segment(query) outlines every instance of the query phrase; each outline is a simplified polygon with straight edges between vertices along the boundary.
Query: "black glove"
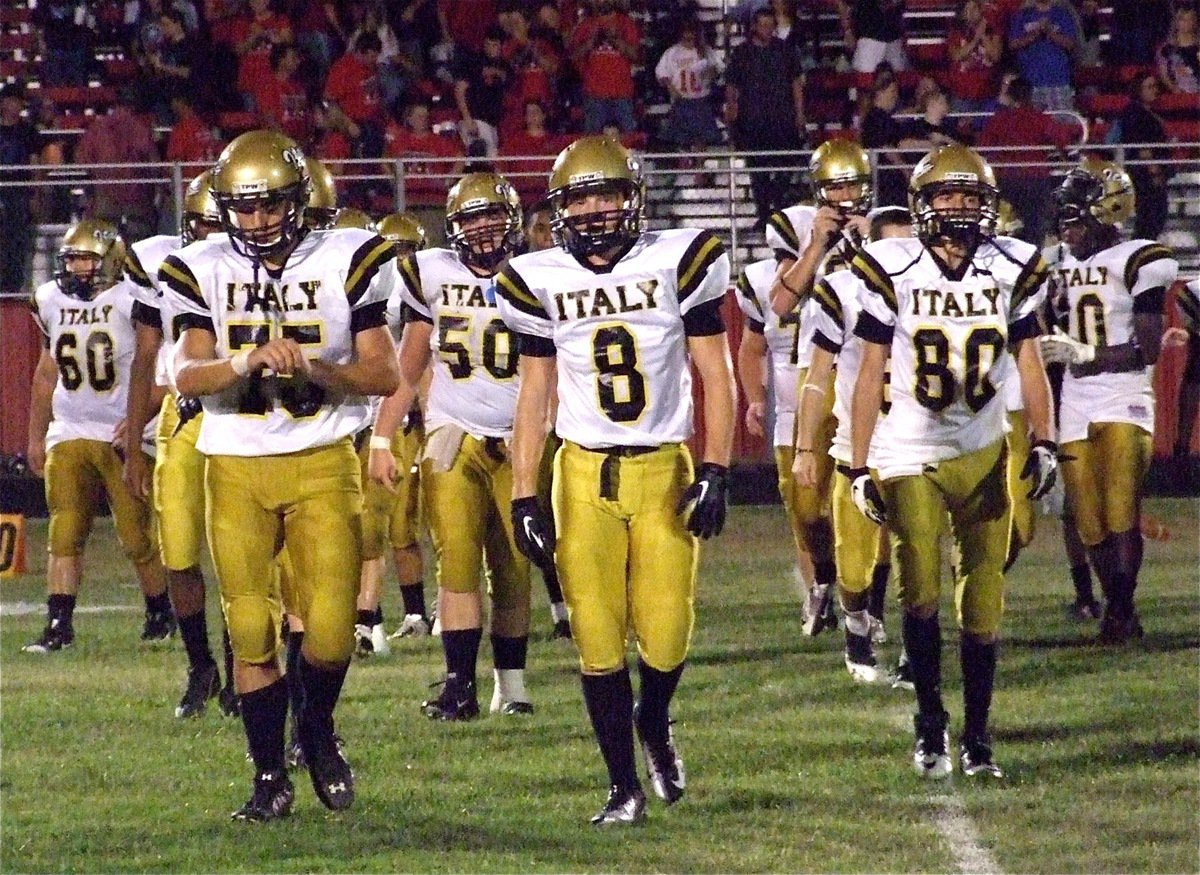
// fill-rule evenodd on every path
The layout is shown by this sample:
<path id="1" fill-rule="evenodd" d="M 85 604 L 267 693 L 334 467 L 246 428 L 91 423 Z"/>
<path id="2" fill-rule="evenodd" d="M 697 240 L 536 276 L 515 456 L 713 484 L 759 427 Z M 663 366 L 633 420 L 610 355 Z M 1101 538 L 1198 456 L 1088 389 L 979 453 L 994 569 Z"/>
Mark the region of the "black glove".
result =
<path id="1" fill-rule="evenodd" d="M 553 519 L 541 506 L 536 498 L 531 496 L 513 500 L 511 506 L 512 520 L 516 544 L 521 553 L 540 569 L 553 568 L 556 540 Z"/>
<path id="2" fill-rule="evenodd" d="M 728 467 L 714 463 L 706 462 L 699 467 L 693 482 L 683 494 L 676 508 L 676 514 L 683 513 L 690 503 L 692 507 L 686 522 L 686 527 L 694 535 L 705 540 L 721 533 L 725 521 Z"/>
<path id="3" fill-rule="evenodd" d="M 871 476 L 868 467 L 849 468 L 845 473 L 850 478 L 852 499 L 858 509 L 870 520 L 881 526 L 886 520 L 886 507 L 877 485 Z"/>
<path id="4" fill-rule="evenodd" d="M 1058 469 L 1057 444 L 1049 440 L 1038 440 L 1032 447 L 1021 473 L 1021 479 L 1033 479 L 1027 498 L 1034 500 L 1038 500 L 1047 494 L 1055 483 Z"/>
<path id="5" fill-rule="evenodd" d="M 423 414 L 419 406 L 414 406 L 408 413 L 404 421 L 403 430 L 403 435 L 407 436 L 415 429 L 423 427 Z"/>
<path id="6" fill-rule="evenodd" d="M 177 426 L 176 433 L 191 420 L 202 412 L 202 405 L 199 398 L 180 395 L 176 395 L 175 400 L 176 409 L 179 421 Z"/>

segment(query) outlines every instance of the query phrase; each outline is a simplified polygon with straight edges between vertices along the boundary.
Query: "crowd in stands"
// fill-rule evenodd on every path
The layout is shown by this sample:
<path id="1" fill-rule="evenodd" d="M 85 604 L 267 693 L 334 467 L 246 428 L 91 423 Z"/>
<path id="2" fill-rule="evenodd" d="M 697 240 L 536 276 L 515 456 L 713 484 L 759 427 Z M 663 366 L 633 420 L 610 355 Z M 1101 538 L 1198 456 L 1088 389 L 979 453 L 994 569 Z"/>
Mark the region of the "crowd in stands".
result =
<path id="1" fill-rule="evenodd" d="M 440 201 L 449 178 L 474 161 L 494 161 L 511 174 L 525 201 L 537 200 L 548 164 L 525 156 L 553 154 L 580 132 L 610 131 L 635 147 L 692 152 L 726 142 L 741 150 L 789 150 L 812 147 L 837 128 L 902 164 L 923 147 L 948 140 L 1061 147 L 1067 139 L 1042 112 L 1078 108 L 1088 95 L 1088 68 L 1132 70 L 1128 106 L 1108 132 L 1109 142 L 1166 142 L 1169 137 L 1149 88 L 1170 95 L 1195 95 L 1200 88 L 1200 57 L 1194 0 L 1105 0 L 1104 16 L 1097 0 L 944 0 L 955 11 L 934 50 L 905 39 L 906 7 L 930 8 L 930 0 L 740 0 L 721 23 L 701 16 L 698 0 L 192 0 L 26 0 L 40 60 L 31 76 L 12 77 L 5 98 L 21 118 L 19 125 L 0 113 L 0 165 L 52 160 L 46 144 L 56 143 L 63 161 L 86 162 L 165 160 L 209 164 L 232 135 L 256 125 L 280 128 L 341 175 L 346 158 L 426 157 L 429 167 L 409 166 L 408 196 L 419 204 Z M 119 87 L 76 141 L 49 134 L 30 138 L 26 125 L 47 130 L 61 120 L 50 99 L 58 89 L 98 82 Z M 153 192 L 139 185 L 120 185 L 96 192 L 90 208 L 141 228 L 157 225 Z M 778 158 L 759 158 L 752 188 L 760 219 L 796 195 Z M 356 205 L 387 211 L 392 188 L 363 183 L 348 189 Z M 947 113 L 990 113 L 1004 107 L 1011 120 L 997 139 L 978 118 L 955 121 Z M 904 201 L 904 174 L 898 170 L 881 181 L 885 204 Z M 96 59 L 102 55 L 129 60 L 118 78 Z M 19 216 L 11 189 L 1 197 L 7 214 Z M 1141 232 L 1162 227 L 1166 207 Z M 34 209 L 69 209 L 62 198 Z M 36 78 L 41 88 L 25 91 L 21 79 Z"/>

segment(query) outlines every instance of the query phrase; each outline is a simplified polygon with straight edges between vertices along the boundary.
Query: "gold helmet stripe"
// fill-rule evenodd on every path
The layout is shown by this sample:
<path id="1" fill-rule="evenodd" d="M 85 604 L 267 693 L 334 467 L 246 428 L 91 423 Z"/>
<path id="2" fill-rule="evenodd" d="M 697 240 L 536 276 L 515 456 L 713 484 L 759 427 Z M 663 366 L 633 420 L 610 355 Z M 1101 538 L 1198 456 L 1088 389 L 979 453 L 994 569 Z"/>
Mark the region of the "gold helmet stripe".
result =
<path id="1" fill-rule="evenodd" d="M 127 247 L 124 268 L 125 272 L 133 282 L 144 288 L 152 288 L 152 284 L 150 279 L 134 250 L 133 247 Z"/>
<path id="2" fill-rule="evenodd" d="M 772 214 L 768 220 L 768 224 L 776 229 L 786 245 L 791 249 L 790 255 L 799 254 L 799 238 L 790 220 L 781 210 Z"/>
<path id="3" fill-rule="evenodd" d="M 755 293 L 744 270 L 743 270 L 738 277 L 736 285 L 738 292 L 746 299 L 757 315 L 757 318 L 760 323 L 764 321 L 762 310 Z"/>
<path id="4" fill-rule="evenodd" d="M 843 326 L 843 311 L 839 297 L 828 284 L 823 277 L 814 285 L 813 296 L 821 307 L 839 326 Z"/>
<path id="5" fill-rule="evenodd" d="M 1136 282 L 1138 273 L 1142 267 L 1159 260 L 1166 259 L 1174 259 L 1174 254 L 1170 249 L 1157 243 L 1151 243 L 1139 249 L 1131 256 L 1126 265 L 1124 277 L 1125 285 L 1127 290 L 1132 290 Z"/>
<path id="6" fill-rule="evenodd" d="M 507 265 L 496 277 L 496 290 L 502 297 L 516 308 L 529 315 L 546 320 L 550 319 L 541 303 L 528 287 L 522 277 Z"/>
<path id="7" fill-rule="evenodd" d="M 357 304 L 382 266 L 395 256 L 394 247 L 392 243 L 381 238 L 374 234 L 351 256 L 349 275 L 344 289 L 351 306 Z"/>
<path id="8" fill-rule="evenodd" d="M 200 287 L 190 268 L 181 260 L 174 255 L 168 255 L 159 268 L 159 279 L 175 292 L 206 311 L 211 309 L 201 293 Z"/>
<path id="9" fill-rule="evenodd" d="M 1030 259 L 1023 267 L 1014 284 L 1010 300 L 1009 316 L 1010 320 L 1016 317 L 1017 312 L 1024 303 L 1039 290 L 1046 281 L 1049 274 L 1049 269 L 1045 261 L 1039 254 Z"/>
<path id="10" fill-rule="evenodd" d="M 398 266 L 401 277 L 411 294 L 418 299 L 422 299 L 422 291 L 418 259 L 413 255 L 409 255 L 399 261 Z"/>
<path id="11" fill-rule="evenodd" d="M 883 267 L 867 251 L 859 250 L 852 259 L 850 268 L 855 275 L 864 282 L 869 290 L 880 295 L 891 310 L 898 313 L 898 302 L 891 278 Z"/>
<path id="12" fill-rule="evenodd" d="M 702 231 L 689 246 L 681 259 L 677 273 L 678 283 L 678 300 L 681 302 L 687 299 L 700 285 L 709 268 L 726 252 L 720 239 L 708 231 Z"/>

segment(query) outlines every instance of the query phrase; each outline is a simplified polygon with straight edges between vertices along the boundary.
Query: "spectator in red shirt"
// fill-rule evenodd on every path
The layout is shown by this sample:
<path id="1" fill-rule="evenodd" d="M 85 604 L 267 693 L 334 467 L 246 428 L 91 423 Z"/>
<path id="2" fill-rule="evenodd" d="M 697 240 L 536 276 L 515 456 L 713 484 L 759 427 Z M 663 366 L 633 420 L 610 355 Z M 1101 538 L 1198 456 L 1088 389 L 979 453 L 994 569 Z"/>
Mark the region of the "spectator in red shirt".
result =
<path id="1" fill-rule="evenodd" d="M 306 91 L 296 76 L 301 64 L 301 56 L 297 46 L 290 44 L 281 44 L 273 47 L 270 54 L 271 76 L 257 85 L 255 93 L 255 100 L 263 126 L 282 131 L 297 142 L 306 142 L 310 135 L 311 121 Z"/>
<path id="2" fill-rule="evenodd" d="M 318 78 L 323 80 L 333 60 L 334 52 L 334 36 L 337 31 L 337 5 L 329 0 L 297 0 L 292 4 L 297 43 L 316 66 Z"/>
<path id="3" fill-rule="evenodd" d="M 501 121 L 502 129 L 509 126 L 519 128 L 523 122 L 522 114 L 529 101 L 539 101 L 544 108 L 555 105 L 557 90 L 556 84 L 562 60 L 562 43 L 558 36 L 534 29 L 528 8 L 519 2 L 513 2 L 500 12 L 500 25 L 506 35 L 502 47 L 502 56 L 512 68 L 513 80 L 505 104 L 505 116 Z"/>
<path id="4" fill-rule="evenodd" d="M 145 177 L 147 172 L 143 165 L 160 161 L 154 141 L 151 123 L 135 109 L 135 99 L 132 93 L 123 89 L 114 105 L 106 115 L 96 117 L 82 135 L 75 150 L 75 164 L 123 164 L 128 166 L 104 169 L 102 175 L 115 182 L 95 184 L 89 215 L 123 225 L 128 239 L 137 240 L 151 235 L 158 228 L 154 185 L 149 183 L 121 184 L 119 180 Z"/>
<path id="5" fill-rule="evenodd" d="M 591 14 L 582 20 L 572 33 L 568 45 L 571 57 L 581 76 L 583 96 L 584 128 L 586 133 L 601 133 L 607 123 L 613 123 L 624 133 L 637 128 L 634 113 L 632 65 L 638 61 L 640 54 L 641 32 L 636 22 L 624 12 L 617 9 L 611 0 L 591 0 Z"/>
<path id="6" fill-rule="evenodd" d="M 433 132 L 430 126 L 430 107 L 423 101 L 412 101 L 404 108 L 403 123 L 390 122 L 384 136 L 386 157 L 416 159 L 405 163 L 405 190 L 407 203 L 429 206 L 443 203 L 448 190 L 462 170 L 463 149 L 458 137 L 445 137 Z"/>
<path id="7" fill-rule="evenodd" d="M 947 38 L 947 47 L 951 68 L 948 84 L 952 108 L 955 112 L 978 111 L 994 90 L 996 71 L 1003 47 L 1002 38 L 985 15 L 981 0 L 963 0 L 950 26 Z"/>
<path id="8" fill-rule="evenodd" d="M 377 66 L 381 47 L 380 37 L 367 31 L 359 36 L 352 50 L 333 64 L 326 82 L 324 96 L 360 129 L 356 142 L 356 150 L 361 157 L 379 157 L 382 146 L 380 132 L 384 115 L 378 78 Z"/>
<path id="9" fill-rule="evenodd" d="M 497 8 L 495 0 L 437 0 L 437 13 L 444 40 L 454 43 L 454 47 L 476 52 L 482 51 L 484 37 L 489 28 L 497 24 Z"/>
<path id="10" fill-rule="evenodd" d="M 321 160 L 335 176 L 343 175 L 343 162 L 353 156 L 352 138 L 345 130 L 354 124 L 331 107 L 316 105 L 311 112 L 313 123 L 310 140 L 306 144 L 305 152 Z M 351 128 L 357 132 L 356 127 Z"/>
<path id="11" fill-rule="evenodd" d="M 234 24 L 235 49 L 240 59 L 237 82 L 240 90 L 245 94 L 252 94 L 256 84 L 271 75 L 269 56 L 272 46 L 294 41 L 291 25 L 287 18 L 271 11 L 270 0 L 249 0 L 249 13 Z"/>
<path id="12" fill-rule="evenodd" d="M 520 130 L 505 134 L 501 142 L 501 155 L 516 156 L 504 162 L 504 173 L 517 190 L 524 205 L 528 208 L 546 195 L 546 183 L 556 155 L 566 144 L 563 137 L 550 133 L 546 127 L 547 115 L 545 107 L 538 100 L 529 100 L 525 105 L 525 124 Z M 545 156 L 539 158 L 529 156 Z"/>
<path id="13" fill-rule="evenodd" d="M 1031 85 L 1023 77 L 1017 76 L 1008 83 L 1007 94 L 1011 105 L 999 109 L 986 123 L 977 142 L 996 172 L 998 186 L 1002 197 L 1010 202 L 1023 224 L 1022 238 L 1041 247 L 1046 227 L 1044 217 L 1052 214 L 1049 199 L 1053 189 L 1048 163 L 1052 150 L 1065 151 L 1071 143 L 1070 129 L 1057 123 L 1045 112 L 1031 104 Z M 988 154 L 987 149 L 1000 147 L 1005 151 Z M 1004 166 L 1021 163 L 1029 166 Z"/>
<path id="14" fill-rule="evenodd" d="M 167 143 L 165 157 L 167 161 L 201 166 L 185 169 L 184 176 L 190 179 L 208 166 L 213 164 L 223 148 L 223 144 L 210 120 L 196 110 L 192 96 L 186 93 L 179 93 L 173 97 L 171 105 L 175 118 Z"/>

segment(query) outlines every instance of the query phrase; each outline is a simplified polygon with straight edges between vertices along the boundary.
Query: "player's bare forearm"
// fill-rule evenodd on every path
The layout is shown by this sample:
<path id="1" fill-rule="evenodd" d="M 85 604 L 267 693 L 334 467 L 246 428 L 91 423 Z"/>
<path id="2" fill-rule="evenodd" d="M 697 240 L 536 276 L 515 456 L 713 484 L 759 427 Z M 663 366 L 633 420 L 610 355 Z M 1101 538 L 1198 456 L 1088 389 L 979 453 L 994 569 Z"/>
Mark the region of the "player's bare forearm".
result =
<path id="1" fill-rule="evenodd" d="M 743 332 L 737 355 L 737 376 L 748 404 L 766 403 L 766 382 L 767 348 L 764 335 L 746 328 Z"/>
<path id="2" fill-rule="evenodd" d="M 396 352 L 389 330 L 385 325 L 358 332 L 354 337 L 355 358 L 351 362 L 343 364 L 328 363 L 318 359 L 310 362 L 311 379 L 326 389 L 343 394 L 388 396 L 395 392 L 400 382 L 400 375 Z"/>
<path id="3" fill-rule="evenodd" d="M 1016 361 L 1021 387 L 1022 397 L 1027 421 L 1036 440 L 1056 440 L 1056 432 L 1053 416 L 1052 398 L 1039 347 L 1036 337 L 1021 341 L 1016 348 Z"/>
<path id="4" fill-rule="evenodd" d="M 176 388 L 185 396 L 198 397 L 219 393 L 238 383 L 243 377 L 234 370 L 231 358 L 217 359 L 216 354 L 216 337 L 210 332 L 201 328 L 191 328 L 184 331 L 174 363 Z"/>
<path id="5" fill-rule="evenodd" d="M 135 351 L 131 366 L 129 390 L 127 395 L 125 440 L 124 447 L 127 459 L 140 450 L 142 433 L 154 410 L 154 373 L 156 357 L 163 338 L 158 329 L 137 322 L 135 326 Z M 161 404 L 162 396 L 159 392 L 157 403 Z"/>
<path id="6" fill-rule="evenodd" d="M 730 355 L 725 333 L 713 335 L 690 337 L 688 341 L 689 354 L 698 371 L 703 389 L 705 425 L 703 460 L 727 467 L 731 461 L 736 411 L 736 389 Z"/>
<path id="7" fill-rule="evenodd" d="M 1134 341 L 1116 345 L 1095 347 L 1095 358 L 1090 363 L 1071 365 L 1072 374 L 1079 377 L 1090 376 L 1102 373 L 1118 373 L 1139 371 L 1156 362 L 1161 351 L 1164 319 L 1159 313 L 1134 313 Z"/>
<path id="8" fill-rule="evenodd" d="M 815 274 L 815 263 L 809 268 L 800 266 L 808 252 L 807 248 L 801 260 L 785 259 L 779 263 L 769 294 L 772 310 L 776 315 L 781 317 L 798 308 L 805 295 L 811 291 L 812 278 Z M 807 288 L 800 284 L 806 272 L 808 276 Z"/>
<path id="9" fill-rule="evenodd" d="M 852 396 L 851 411 L 851 467 L 856 468 L 866 467 L 872 437 L 883 401 L 885 367 L 889 347 L 867 341 L 864 345 L 863 358 Z"/>
<path id="10" fill-rule="evenodd" d="M 376 416 L 373 433 L 378 436 L 391 439 L 411 408 L 420 391 L 420 387 L 427 371 L 431 355 L 429 342 L 432 326 L 422 322 L 414 322 L 405 326 L 398 355 L 399 380 L 397 388 L 383 402 Z"/>
<path id="11" fill-rule="evenodd" d="M 513 469 L 513 500 L 536 495 L 538 470 L 544 449 L 547 427 L 546 412 L 550 403 L 550 394 L 556 383 L 556 358 L 552 356 L 535 356 L 521 355 L 518 366 L 520 388 L 516 406 L 511 454 Z"/>
<path id="12" fill-rule="evenodd" d="M 31 393 L 31 399 L 28 429 L 28 439 L 31 446 L 35 444 L 44 444 L 48 428 L 52 415 L 52 397 L 57 384 L 58 372 L 56 365 L 48 350 L 43 349 L 35 370 Z"/>
<path id="13" fill-rule="evenodd" d="M 805 380 L 798 386 L 797 413 L 797 430 L 795 444 L 796 452 L 807 451 L 811 452 L 814 446 L 821 412 L 825 404 L 827 393 L 832 391 L 832 380 L 834 357 L 829 351 L 814 345 L 811 362 Z"/>

